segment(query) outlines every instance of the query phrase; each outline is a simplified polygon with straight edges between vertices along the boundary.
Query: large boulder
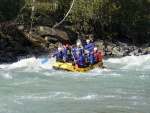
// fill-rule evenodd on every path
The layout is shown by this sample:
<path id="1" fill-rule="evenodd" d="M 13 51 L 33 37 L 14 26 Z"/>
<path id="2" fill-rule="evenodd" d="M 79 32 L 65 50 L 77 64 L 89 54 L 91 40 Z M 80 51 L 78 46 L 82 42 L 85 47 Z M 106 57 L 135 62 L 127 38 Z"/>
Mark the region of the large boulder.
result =
<path id="1" fill-rule="evenodd" d="M 98 40 L 94 42 L 94 44 L 98 49 L 99 50 L 104 50 L 106 47 L 105 42 L 102 40 Z"/>
<path id="2" fill-rule="evenodd" d="M 37 32 L 36 33 L 42 36 L 43 35 L 50 35 L 54 36 L 58 34 L 57 33 L 55 29 L 49 27 L 43 26 L 38 26 L 35 28 L 33 29 Z"/>
<path id="3" fill-rule="evenodd" d="M 40 36 L 46 38 L 44 39 L 53 43 L 58 42 L 63 42 L 64 44 L 67 43 L 73 43 L 71 42 L 76 40 L 76 34 L 66 29 L 64 30 L 59 29 L 55 28 L 51 28 L 46 26 L 36 26 L 38 27 L 34 28 L 35 35 L 36 34 Z"/>
<path id="4" fill-rule="evenodd" d="M 113 55 L 118 56 L 123 56 L 124 54 L 124 52 L 120 52 L 118 47 L 114 47 L 116 48 L 113 48 L 112 53 Z"/>

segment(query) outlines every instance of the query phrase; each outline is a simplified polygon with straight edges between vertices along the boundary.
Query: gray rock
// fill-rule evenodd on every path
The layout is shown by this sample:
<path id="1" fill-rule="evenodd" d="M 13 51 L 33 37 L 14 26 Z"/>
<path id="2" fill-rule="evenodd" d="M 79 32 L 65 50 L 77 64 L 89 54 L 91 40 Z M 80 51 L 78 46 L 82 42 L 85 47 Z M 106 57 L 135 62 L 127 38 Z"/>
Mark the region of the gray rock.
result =
<path id="1" fill-rule="evenodd" d="M 106 52 L 106 55 L 112 55 L 112 52 Z"/>
<path id="2" fill-rule="evenodd" d="M 129 52 L 133 52 L 134 51 L 134 47 L 132 46 L 128 46 L 128 48 Z"/>
<path id="3" fill-rule="evenodd" d="M 124 50 L 123 52 L 122 50 L 122 55 L 125 56 L 129 55 L 128 54 L 128 50 Z"/>
<path id="4" fill-rule="evenodd" d="M 120 46 L 120 51 L 129 51 L 129 48 L 126 46 Z"/>
<path id="5" fill-rule="evenodd" d="M 110 52 L 113 48 L 111 45 L 108 45 L 107 48 Z"/>
<path id="6" fill-rule="evenodd" d="M 24 28 L 24 25 L 21 25 L 17 26 L 19 31 L 20 29 L 21 31 L 24 30 L 25 26 Z"/>
<path id="7" fill-rule="evenodd" d="M 56 42 L 69 43 L 77 38 L 74 36 L 76 34 L 70 31 L 66 31 L 68 30 L 64 31 L 56 28 L 52 28 L 45 26 L 39 26 L 35 28 L 34 29 L 35 34 L 39 35 L 40 36 L 46 36 L 45 39 L 50 41 L 54 43 Z"/>
<path id="8" fill-rule="evenodd" d="M 105 51 L 101 51 L 101 56 L 105 56 L 106 54 L 106 52 Z"/>
<path id="9" fill-rule="evenodd" d="M 122 47 L 127 47 L 127 44 L 126 43 L 118 42 L 118 45 Z"/>
<path id="10" fill-rule="evenodd" d="M 129 55 L 130 56 L 136 55 L 133 53 L 135 52 L 130 52 Z"/>
<path id="11" fill-rule="evenodd" d="M 120 52 L 118 47 L 115 47 L 114 49 L 113 47 L 112 54 L 118 56 L 123 56 L 124 54 L 124 52 Z"/>
<path id="12" fill-rule="evenodd" d="M 150 44 L 148 42 L 147 44 L 143 44 L 142 47 L 144 48 L 148 48 Z"/>
<path id="13" fill-rule="evenodd" d="M 135 54 L 140 53 L 142 52 L 140 48 L 136 49 L 135 51 L 133 51 Z"/>
<path id="14" fill-rule="evenodd" d="M 136 56 L 141 56 L 143 54 L 141 53 L 135 53 Z"/>
<path id="15" fill-rule="evenodd" d="M 115 51 L 119 51 L 119 48 L 118 47 L 114 47 L 113 50 Z"/>
<path id="16" fill-rule="evenodd" d="M 104 41 L 103 40 L 99 40 L 94 42 L 95 46 L 100 46 L 104 45 Z"/>
<path id="17" fill-rule="evenodd" d="M 148 51 L 147 54 L 150 54 L 150 51 Z"/>
<path id="18" fill-rule="evenodd" d="M 149 48 L 148 46 L 147 51 L 150 52 L 150 47 Z"/>
<path id="19" fill-rule="evenodd" d="M 53 35 L 53 36 L 57 35 L 57 31 L 56 33 L 55 29 L 49 27 L 43 26 L 39 26 L 33 29 L 37 32 L 35 33 L 37 33 L 41 35 Z"/>

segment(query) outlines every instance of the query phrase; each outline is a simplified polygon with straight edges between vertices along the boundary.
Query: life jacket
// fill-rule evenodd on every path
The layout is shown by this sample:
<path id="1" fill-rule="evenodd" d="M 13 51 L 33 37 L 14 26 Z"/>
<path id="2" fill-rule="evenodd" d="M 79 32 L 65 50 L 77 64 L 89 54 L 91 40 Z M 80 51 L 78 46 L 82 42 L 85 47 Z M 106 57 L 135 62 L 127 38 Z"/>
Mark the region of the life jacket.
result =
<path id="1" fill-rule="evenodd" d="M 83 57 L 84 56 L 77 56 L 77 63 L 80 65 L 84 65 L 85 61 Z"/>
<path id="2" fill-rule="evenodd" d="M 68 59 L 72 57 L 71 50 L 71 48 L 67 47 L 63 52 L 65 60 L 66 59 Z"/>
<path id="3" fill-rule="evenodd" d="M 66 49 L 66 53 L 67 55 L 71 55 L 71 48 L 67 47 Z"/>
<path id="4" fill-rule="evenodd" d="M 58 52 L 56 56 L 56 61 L 59 61 L 57 62 L 62 61 L 63 61 L 63 53 L 62 52 Z"/>
<path id="5" fill-rule="evenodd" d="M 97 51 L 93 53 L 95 54 L 94 55 L 98 56 L 97 57 L 97 61 L 99 62 L 102 61 L 101 53 Z"/>

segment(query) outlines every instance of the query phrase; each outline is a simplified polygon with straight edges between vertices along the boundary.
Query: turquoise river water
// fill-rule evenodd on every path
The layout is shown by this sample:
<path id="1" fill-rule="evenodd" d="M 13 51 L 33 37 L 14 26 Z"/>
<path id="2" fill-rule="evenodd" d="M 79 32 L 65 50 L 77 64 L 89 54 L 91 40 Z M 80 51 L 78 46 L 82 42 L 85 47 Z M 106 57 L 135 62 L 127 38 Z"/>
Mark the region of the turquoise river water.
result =
<path id="1" fill-rule="evenodd" d="M 103 58 L 104 65 L 109 69 L 102 69 L 96 68 L 90 71 L 83 73 L 77 72 L 57 71 L 52 69 L 52 64 L 56 60 L 50 59 L 46 64 L 41 64 L 42 59 L 31 58 L 27 59 L 23 59 L 15 63 L 9 64 L 1 64 L 0 67 L 0 113 L 150 113 L 150 55 L 144 56 L 130 56 L 118 58 Z"/>

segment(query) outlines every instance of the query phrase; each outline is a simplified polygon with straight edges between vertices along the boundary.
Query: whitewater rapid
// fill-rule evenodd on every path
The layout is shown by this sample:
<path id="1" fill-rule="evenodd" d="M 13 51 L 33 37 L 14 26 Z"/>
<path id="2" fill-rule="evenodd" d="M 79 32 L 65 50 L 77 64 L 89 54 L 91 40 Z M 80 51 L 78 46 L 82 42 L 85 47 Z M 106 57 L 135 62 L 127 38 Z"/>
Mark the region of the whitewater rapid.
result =
<path id="1" fill-rule="evenodd" d="M 106 65 L 107 69 L 102 69 L 96 68 L 88 72 L 84 73 L 76 73 L 72 75 L 88 75 L 95 76 L 98 74 L 105 74 L 110 71 L 113 76 L 117 76 L 121 75 L 116 72 L 121 70 L 122 72 L 127 71 L 129 72 L 130 70 L 143 71 L 143 75 L 144 75 L 144 71 L 149 72 L 149 74 L 146 75 L 149 76 L 150 72 L 150 55 L 144 55 L 142 56 L 132 56 L 120 57 L 103 58 L 103 62 L 105 67 Z M 0 67 L 0 73 L 1 77 L 8 79 L 12 79 L 11 72 L 11 71 L 16 70 L 23 72 L 41 72 L 45 70 L 47 71 L 43 72 L 43 74 L 47 76 L 53 74 L 58 73 L 64 73 L 61 71 L 53 71 L 52 65 L 55 61 L 55 58 L 51 58 L 44 64 L 42 64 L 42 60 L 44 60 L 44 58 L 39 58 L 31 57 L 33 58 L 23 59 L 17 62 L 10 64 L 1 64 Z M 48 70 L 52 70 L 51 74 L 49 74 Z M 7 70 L 7 72 L 4 72 L 4 70 Z"/>
<path id="2" fill-rule="evenodd" d="M 103 59 L 104 65 L 105 66 L 109 69 L 126 69 L 130 70 L 134 69 L 139 70 L 137 69 L 146 70 L 150 70 L 150 55 L 144 55 L 142 56 L 129 56 L 118 58 L 120 57 L 105 58 Z M 23 59 L 17 62 L 10 64 L 2 64 L 0 65 L 0 69 L 15 69 L 25 67 L 34 67 L 35 69 L 35 70 L 39 68 L 46 69 L 52 69 L 52 65 L 55 61 L 55 58 L 51 58 L 44 64 L 41 63 L 44 58 L 39 58 L 31 57 L 33 58 Z"/>
<path id="3" fill-rule="evenodd" d="M 80 72 L 71 72 L 59 70 L 53 70 L 51 65 L 55 62 L 55 58 L 51 58 L 44 64 L 41 63 L 44 58 L 33 58 L 23 59 L 17 62 L 9 64 L 1 64 L 0 67 L 0 113 L 63 113 L 97 113 L 101 112 L 110 113 L 118 113 L 122 112 L 129 113 L 149 113 L 150 109 L 150 84 L 149 86 L 150 78 L 150 55 L 145 55 L 141 56 L 112 57 L 109 58 L 105 57 L 104 56 L 103 61 L 104 65 L 109 69 L 104 69 L 96 68 L 84 73 Z"/>

